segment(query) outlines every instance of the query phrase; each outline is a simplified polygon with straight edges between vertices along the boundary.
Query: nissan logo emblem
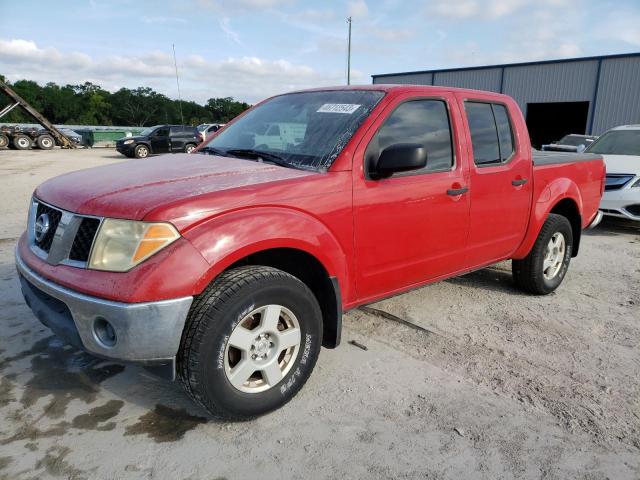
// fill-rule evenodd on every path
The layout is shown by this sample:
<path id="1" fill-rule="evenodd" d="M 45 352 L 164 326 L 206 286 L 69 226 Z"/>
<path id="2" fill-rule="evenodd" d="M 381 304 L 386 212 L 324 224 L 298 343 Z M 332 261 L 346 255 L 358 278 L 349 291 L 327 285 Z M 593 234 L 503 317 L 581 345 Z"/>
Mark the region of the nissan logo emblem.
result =
<path id="1" fill-rule="evenodd" d="M 34 231 L 35 229 L 35 237 L 36 241 L 41 242 L 44 238 L 49 230 L 50 226 L 50 220 L 48 214 L 44 213 L 38 217 L 36 221 Z"/>

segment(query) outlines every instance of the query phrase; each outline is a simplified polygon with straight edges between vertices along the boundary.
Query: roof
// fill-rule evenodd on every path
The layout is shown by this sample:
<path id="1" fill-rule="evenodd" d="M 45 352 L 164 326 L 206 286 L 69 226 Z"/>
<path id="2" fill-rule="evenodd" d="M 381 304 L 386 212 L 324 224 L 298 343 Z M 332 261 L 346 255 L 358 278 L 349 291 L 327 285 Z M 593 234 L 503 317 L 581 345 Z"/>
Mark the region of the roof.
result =
<path id="1" fill-rule="evenodd" d="M 283 95 L 295 93 L 331 91 L 362 90 L 373 91 L 394 92 L 398 91 L 423 93 L 434 92 L 456 92 L 465 94 L 477 95 L 479 94 L 500 97 L 506 96 L 495 92 L 492 92 L 462 88 L 445 86 L 418 85 L 400 84 L 366 84 L 364 85 L 349 85 L 320 87 L 283 93 Z"/>
<path id="2" fill-rule="evenodd" d="M 547 60 L 516 63 L 499 64 L 480 66 L 461 67 L 442 69 L 411 71 L 381 74 L 372 75 L 372 79 L 389 76 L 416 74 L 443 73 L 447 72 L 466 71 L 480 70 L 497 68 L 516 67 L 538 65 L 544 65 L 588 61 L 627 58 L 635 58 L 640 57 L 640 52 L 634 52 L 632 53 L 617 54 L 609 55 L 582 57 L 562 59 Z"/>
<path id="3" fill-rule="evenodd" d="M 612 128 L 611 130 L 640 130 L 640 124 L 634 124 L 630 125 L 623 125 Z"/>

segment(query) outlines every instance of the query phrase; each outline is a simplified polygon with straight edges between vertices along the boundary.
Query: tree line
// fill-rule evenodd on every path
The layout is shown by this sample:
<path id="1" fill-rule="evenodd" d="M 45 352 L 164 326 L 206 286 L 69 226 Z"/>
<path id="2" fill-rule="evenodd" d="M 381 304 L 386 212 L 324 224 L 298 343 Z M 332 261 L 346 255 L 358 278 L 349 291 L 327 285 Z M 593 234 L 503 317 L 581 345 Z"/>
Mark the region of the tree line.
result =
<path id="1" fill-rule="evenodd" d="M 226 123 L 251 106 L 247 103 L 234 100 L 230 97 L 220 98 L 211 98 L 203 105 L 190 101 L 173 100 L 149 87 L 140 87 L 133 89 L 124 88 L 112 93 L 89 81 L 79 85 L 60 85 L 50 82 L 43 86 L 32 80 L 18 80 L 11 84 L 0 75 L 1 79 L 54 124 L 88 125 L 149 126 L 159 124 L 182 124 L 180 106 L 185 125 L 196 125 L 203 123 Z M 33 123 L 33 119 L 17 107 L 0 120 L 5 123 Z M 0 109 L 10 100 L 0 93 Z"/>

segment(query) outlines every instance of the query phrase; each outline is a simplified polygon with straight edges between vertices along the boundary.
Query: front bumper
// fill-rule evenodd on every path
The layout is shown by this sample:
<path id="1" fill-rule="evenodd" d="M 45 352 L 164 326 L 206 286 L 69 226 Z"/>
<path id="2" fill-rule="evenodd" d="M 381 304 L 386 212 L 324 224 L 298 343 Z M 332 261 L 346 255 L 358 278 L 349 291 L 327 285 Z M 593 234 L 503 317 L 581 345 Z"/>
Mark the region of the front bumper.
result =
<path id="1" fill-rule="evenodd" d="M 136 144 L 132 143 L 133 144 L 116 144 L 116 150 L 120 153 L 126 155 L 133 155 Z"/>
<path id="2" fill-rule="evenodd" d="M 178 351 L 183 330 L 193 297 L 186 297 L 154 302 L 136 303 L 122 303 L 85 295 L 61 286 L 42 277 L 28 267 L 16 252 L 16 265 L 19 275 L 22 291 L 26 302 L 40 321 L 58 335 L 68 342 L 99 357 L 128 362 L 136 362 L 148 365 L 173 365 Z M 115 333 L 115 341 L 105 343 L 99 331 L 105 321 L 109 323 Z"/>
<path id="3" fill-rule="evenodd" d="M 640 188 L 627 186 L 619 190 L 605 191 L 600 204 L 600 210 L 606 215 L 614 216 L 633 220 L 640 221 Z M 628 183 L 632 184 L 637 180 L 635 179 Z"/>

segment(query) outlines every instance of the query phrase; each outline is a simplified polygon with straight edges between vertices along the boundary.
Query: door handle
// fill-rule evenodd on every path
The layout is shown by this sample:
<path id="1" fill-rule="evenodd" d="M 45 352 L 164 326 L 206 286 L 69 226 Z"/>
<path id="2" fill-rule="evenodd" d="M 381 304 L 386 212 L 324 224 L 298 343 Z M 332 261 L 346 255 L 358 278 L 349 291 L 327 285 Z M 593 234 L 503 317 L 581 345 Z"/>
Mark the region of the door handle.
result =
<path id="1" fill-rule="evenodd" d="M 515 179 L 517 180 L 512 180 L 512 182 L 511 182 L 513 186 L 520 186 L 526 184 L 528 181 L 528 179 Z"/>
<path id="2" fill-rule="evenodd" d="M 467 187 L 460 187 L 462 188 L 448 189 L 447 191 L 447 195 L 454 196 L 462 195 L 463 194 L 467 192 L 468 192 L 469 188 Z"/>

